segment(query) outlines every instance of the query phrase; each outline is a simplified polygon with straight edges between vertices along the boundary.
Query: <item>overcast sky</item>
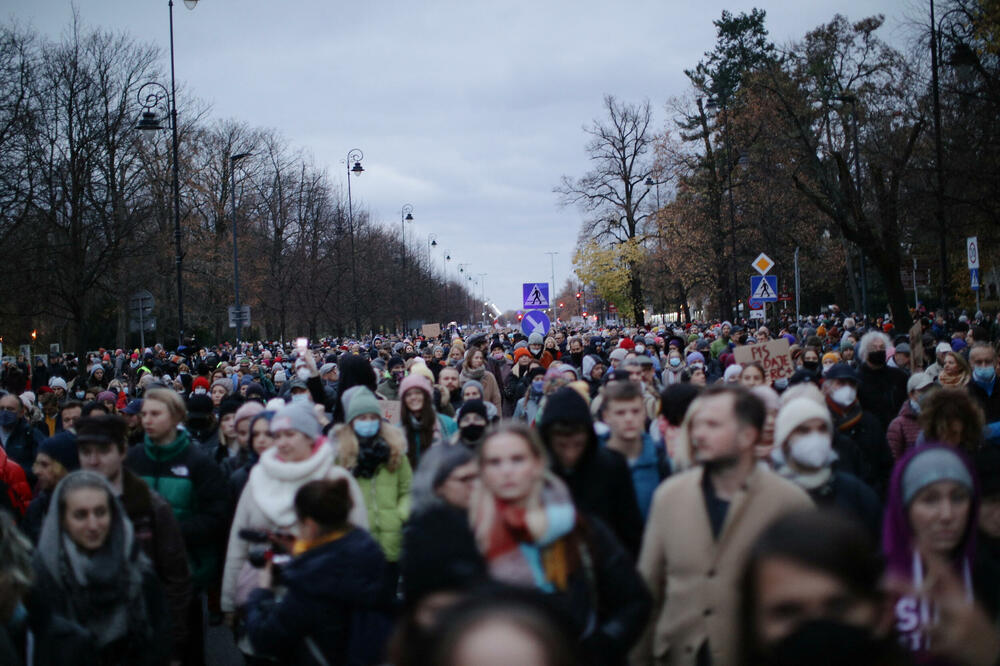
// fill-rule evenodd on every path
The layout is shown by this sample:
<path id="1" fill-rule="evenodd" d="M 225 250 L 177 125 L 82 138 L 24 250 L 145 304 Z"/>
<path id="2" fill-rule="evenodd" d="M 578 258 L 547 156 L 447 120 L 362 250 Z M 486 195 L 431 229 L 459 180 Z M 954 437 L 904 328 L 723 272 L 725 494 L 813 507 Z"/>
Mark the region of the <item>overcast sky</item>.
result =
<path id="1" fill-rule="evenodd" d="M 450 273 L 467 261 L 473 274 L 485 273 L 486 296 L 504 309 L 520 307 L 521 282 L 550 280 L 549 251 L 555 251 L 555 280 L 561 286 L 570 274 L 573 248 L 583 216 L 578 210 L 560 208 L 553 190 L 563 175 L 580 176 L 588 169 L 582 127 L 601 115 L 603 95 L 610 93 L 625 101 L 651 100 L 657 114 L 656 127 L 665 126 L 665 101 L 688 90 L 683 70 L 693 66 L 716 42 L 713 22 L 724 8 L 737 12 L 762 6 L 774 42 L 797 39 L 838 12 L 854 19 L 880 12 L 888 15 L 884 38 L 901 40 L 904 3 L 900 0 L 771 0 L 754 3 L 678 0 L 618 2 L 587 0 L 425 2 L 300 0 L 201 0 L 192 12 L 177 0 L 174 19 L 177 79 L 187 92 L 211 104 L 211 115 L 280 130 L 294 147 L 305 148 L 342 183 L 346 176 L 342 162 L 350 148 L 363 149 L 365 173 L 351 184 L 355 202 L 369 207 L 375 219 L 399 224 L 400 206 L 412 203 L 415 222 L 407 231 L 424 248 L 428 234 L 437 234 L 435 260 L 440 266 L 445 248 L 451 251 Z M 168 71 L 168 0 L 79 0 L 77 4 L 84 23 L 123 31 L 162 47 Z M 8 15 L 54 38 L 67 27 L 73 10 L 70 0 L 10 0 Z"/>

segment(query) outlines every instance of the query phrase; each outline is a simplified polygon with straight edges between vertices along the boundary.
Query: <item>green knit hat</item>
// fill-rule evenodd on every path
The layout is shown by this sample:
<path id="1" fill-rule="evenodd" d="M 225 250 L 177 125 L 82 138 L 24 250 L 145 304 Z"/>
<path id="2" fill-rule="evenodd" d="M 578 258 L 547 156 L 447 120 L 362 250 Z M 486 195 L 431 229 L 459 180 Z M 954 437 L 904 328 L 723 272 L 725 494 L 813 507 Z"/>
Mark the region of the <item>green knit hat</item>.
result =
<path id="1" fill-rule="evenodd" d="M 345 422 L 349 424 L 357 417 L 366 414 L 375 414 L 381 417 L 382 411 L 379 405 L 379 401 L 371 390 L 365 388 L 364 390 L 360 390 L 350 398 L 349 404 L 345 416 Z"/>

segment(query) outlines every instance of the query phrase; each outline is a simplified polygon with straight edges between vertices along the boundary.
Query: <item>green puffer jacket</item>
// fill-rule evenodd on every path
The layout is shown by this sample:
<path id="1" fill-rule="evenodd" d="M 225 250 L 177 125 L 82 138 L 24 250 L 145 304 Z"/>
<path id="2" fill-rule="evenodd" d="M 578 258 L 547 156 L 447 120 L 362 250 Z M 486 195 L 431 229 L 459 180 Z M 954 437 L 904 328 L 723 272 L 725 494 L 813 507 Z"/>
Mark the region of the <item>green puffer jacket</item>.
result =
<path id="1" fill-rule="evenodd" d="M 388 462 L 381 464 L 371 478 L 355 477 L 365 501 L 370 533 L 380 546 L 388 562 L 398 562 L 401 553 L 403 525 L 409 516 L 412 469 L 406 455 L 406 440 L 401 430 L 383 421 L 379 435 L 390 447 L 390 456 Z M 341 424 L 331 432 L 338 448 L 338 463 L 353 472 L 357 460 L 359 446 L 357 436 L 349 425 Z"/>
<path id="2" fill-rule="evenodd" d="M 181 527 L 193 580 L 197 587 L 204 587 L 219 574 L 219 534 L 225 530 L 229 511 L 228 486 L 218 466 L 194 446 L 187 432 L 182 430 L 174 441 L 165 446 L 157 446 L 146 436 L 143 444 L 130 449 L 126 458 L 126 466 L 143 480 L 169 503 Z"/>

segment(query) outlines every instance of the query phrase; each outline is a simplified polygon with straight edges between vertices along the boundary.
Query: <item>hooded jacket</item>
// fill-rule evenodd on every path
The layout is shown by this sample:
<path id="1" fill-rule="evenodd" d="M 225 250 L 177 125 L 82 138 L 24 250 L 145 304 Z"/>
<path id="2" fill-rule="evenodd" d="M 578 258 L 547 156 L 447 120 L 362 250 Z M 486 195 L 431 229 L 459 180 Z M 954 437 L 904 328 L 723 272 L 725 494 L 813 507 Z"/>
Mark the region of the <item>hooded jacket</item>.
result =
<path id="1" fill-rule="evenodd" d="M 582 397 L 572 388 L 564 387 L 547 397 L 546 404 L 537 425 L 550 457 L 553 472 L 565 482 L 577 507 L 582 511 L 596 516 L 611 527 L 627 551 L 634 559 L 639 551 L 643 525 L 628 463 L 619 453 L 600 447 L 588 406 Z M 551 428 L 556 422 L 585 427 L 587 442 L 583 453 L 573 469 L 563 468 L 551 446 Z"/>
<path id="2" fill-rule="evenodd" d="M 904 452 L 914 447 L 921 430 L 918 420 L 918 414 L 914 411 L 908 398 L 899 410 L 898 414 L 890 423 L 886 435 L 887 442 L 894 458 L 898 460 Z"/>

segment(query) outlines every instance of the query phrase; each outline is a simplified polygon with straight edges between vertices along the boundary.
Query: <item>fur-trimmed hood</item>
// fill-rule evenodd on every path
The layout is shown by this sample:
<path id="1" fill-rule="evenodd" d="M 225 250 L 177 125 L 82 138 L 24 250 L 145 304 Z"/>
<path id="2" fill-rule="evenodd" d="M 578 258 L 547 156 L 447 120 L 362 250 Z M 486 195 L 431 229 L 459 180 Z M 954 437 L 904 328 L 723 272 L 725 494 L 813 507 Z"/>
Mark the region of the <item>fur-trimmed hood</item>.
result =
<path id="1" fill-rule="evenodd" d="M 349 470 L 353 469 L 357 461 L 359 450 L 359 444 L 357 436 L 350 424 L 339 424 L 331 431 L 331 437 L 336 444 L 336 448 L 338 452 L 337 463 Z M 399 467 L 402 457 L 406 455 L 407 449 L 407 440 L 401 429 L 383 420 L 379 432 L 379 436 L 390 447 L 390 456 L 386 466 L 390 472 L 394 471 Z"/>

